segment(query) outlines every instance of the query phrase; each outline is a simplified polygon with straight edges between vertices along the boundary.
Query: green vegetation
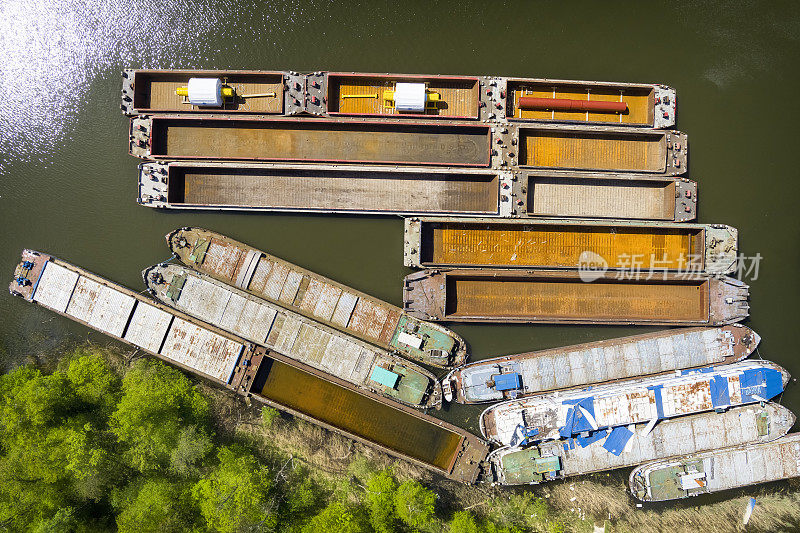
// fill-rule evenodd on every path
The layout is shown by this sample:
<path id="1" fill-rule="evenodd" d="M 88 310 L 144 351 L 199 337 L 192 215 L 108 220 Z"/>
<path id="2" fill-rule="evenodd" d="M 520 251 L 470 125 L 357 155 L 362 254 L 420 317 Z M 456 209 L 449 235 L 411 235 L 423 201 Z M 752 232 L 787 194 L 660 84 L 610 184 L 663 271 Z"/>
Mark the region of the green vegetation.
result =
<path id="1" fill-rule="evenodd" d="M 614 531 L 713 530 L 735 530 L 746 498 L 737 497 L 697 508 L 680 504 L 665 510 L 635 509 L 622 489 L 625 473 L 585 477 L 524 490 L 469 487 L 440 478 L 303 421 L 284 416 L 271 407 L 249 406 L 229 392 L 191 381 L 186 375 L 157 361 L 141 359 L 129 365 L 116 351 L 89 345 L 67 353 L 50 373 L 27 365 L 0 377 L 0 531 L 69 532 L 111 531 L 150 532 L 403 533 L 425 532 L 476 533 L 555 533 L 565 531 L 592 532 L 595 524 L 612 526 Z M 798 493 L 776 494 L 763 487 L 749 530 L 793 530 L 800 508 Z"/>

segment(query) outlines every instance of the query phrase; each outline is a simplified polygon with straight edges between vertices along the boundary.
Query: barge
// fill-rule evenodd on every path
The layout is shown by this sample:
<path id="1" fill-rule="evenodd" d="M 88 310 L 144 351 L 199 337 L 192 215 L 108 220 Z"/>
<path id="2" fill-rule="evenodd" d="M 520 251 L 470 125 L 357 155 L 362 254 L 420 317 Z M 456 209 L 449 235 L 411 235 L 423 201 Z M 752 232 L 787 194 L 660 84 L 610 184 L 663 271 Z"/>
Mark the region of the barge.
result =
<path id="1" fill-rule="evenodd" d="M 166 235 L 167 244 L 174 255 L 184 264 L 197 271 L 328 326 L 415 361 L 441 368 L 463 364 L 467 356 L 467 345 L 460 336 L 446 328 L 412 317 L 397 307 L 220 234 L 200 228 L 182 228 Z"/>
<path id="2" fill-rule="evenodd" d="M 177 264 L 167 264 L 150 267 L 143 272 L 143 279 L 151 294 L 158 300 L 199 319 L 266 348 L 301 362 L 320 371 L 331 374 L 364 389 L 416 408 L 440 408 L 442 400 L 441 385 L 430 372 L 393 354 L 319 323 L 210 277 Z"/>
<path id="3" fill-rule="evenodd" d="M 239 113 L 296 115 L 305 114 L 329 117 L 349 116 L 370 119 L 397 118 L 421 118 L 443 120 L 481 120 L 503 122 L 524 122 L 606 124 L 640 127 L 667 128 L 674 126 L 676 115 L 676 94 L 674 89 L 660 84 L 649 84 L 486 76 L 396 74 L 382 73 L 265 71 L 150 70 L 125 69 L 122 74 L 122 112 L 127 115 L 154 113 Z M 210 101 L 203 85 L 191 86 L 191 79 L 212 80 L 219 97 Z"/>
<path id="4" fill-rule="evenodd" d="M 697 184 L 685 178 L 632 175 L 543 171 L 512 171 L 443 167 L 426 168 L 332 165 L 183 161 L 140 163 L 137 203 L 154 208 L 326 213 L 473 216 L 507 218 L 597 218 L 634 219 L 685 222 L 696 218 Z"/>
<path id="5" fill-rule="evenodd" d="M 638 466 L 630 473 L 629 484 L 631 493 L 639 500 L 649 502 L 674 500 L 800 476 L 800 433 L 794 433 L 769 442 L 721 448 L 672 459 L 663 459 Z"/>
<path id="6" fill-rule="evenodd" d="M 491 406 L 482 413 L 479 420 L 481 431 L 485 438 L 505 446 L 515 446 L 607 430 L 610 438 L 630 438 L 632 432 L 625 427 L 631 424 L 647 423 L 651 427 L 656 425 L 660 420 L 714 410 L 718 411 L 751 403 L 765 402 L 781 394 L 790 376 L 784 369 L 772 362 L 750 360 L 719 366 L 682 370 L 670 376 L 653 376 L 596 385 L 580 389 L 573 389 L 502 402 Z"/>
<path id="7" fill-rule="evenodd" d="M 737 324 L 713 328 L 682 328 L 545 350 L 493 358 L 474 362 L 452 370 L 442 381 L 445 400 L 466 404 L 473 404 L 515 399 L 545 392 L 680 370 L 736 362 L 748 357 L 758 346 L 761 338 L 750 328 Z"/>
<path id="8" fill-rule="evenodd" d="M 404 264 L 411 267 L 424 268 L 472 268 L 574 269 L 588 266 L 634 273 L 666 270 L 708 275 L 732 273 L 736 268 L 738 255 L 738 231 L 730 226 L 719 224 L 679 224 L 663 222 L 590 221 L 550 220 L 543 221 L 454 218 L 406 218 L 404 234 Z"/>
<path id="9" fill-rule="evenodd" d="M 577 271 L 512 270 L 425 270 L 405 276 L 403 292 L 404 309 L 409 315 L 428 321 L 528 323 L 660 325 L 718 326 L 742 321 L 749 314 L 748 285 L 734 278 L 695 276 L 666 272 L 653 275 L 616 273 L 588 269 Z"/>
<path id="10" fill-rule="evenodd" d="M 740 446 L 774 441 L 789 432 L 796 418 L 786 407 L 768 401 L 764 406 L 755 405 L 733 408 L 720 413 L 708 412 L 664 420 L 645 433 L 646 424 L 635 425 L 626 444 L 611 438 L 608 433 L 539 443 L 528 448 L 504 447 L 491 452 L 487 459 L 491 469 L 493 482 L 502 485 L 536 484 L 551 480 L 614 469 L 632 467 L 649 461 L 709 451 L 719 447 Z"/>
<path id="11" fill-rule="evenodd" d="M 237 337 L 85 270 L 40 252 L 24 250 L 9 287 L 12 294 L 69 318 L 209 381 L 375 448 L 460 482 L 475 483 L 489 448 L 484 441 L 460 428 L 316 370 L 306 365 Z"/>

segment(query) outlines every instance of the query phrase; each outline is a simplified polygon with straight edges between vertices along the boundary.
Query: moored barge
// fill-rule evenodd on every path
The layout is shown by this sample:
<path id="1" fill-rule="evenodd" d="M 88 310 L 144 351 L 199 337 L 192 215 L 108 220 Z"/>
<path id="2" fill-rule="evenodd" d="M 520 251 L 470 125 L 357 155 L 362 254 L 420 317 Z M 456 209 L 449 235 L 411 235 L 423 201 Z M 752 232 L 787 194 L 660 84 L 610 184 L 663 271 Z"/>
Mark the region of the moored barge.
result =
<path id="1" fill-rule="evenodd" d="M 697 204 L 697 184 L 685 178 L 653 176 L 646 174 L 616 174 L 523 170 L 472 169 L 445 167 L 392 167 L 367 166 L 185 161 L 142 163 L 139 167 L 138 204 L 157 208 L 330 213 L 473 216 L 508 218 L 599 218 L 652 220 L 683 222 L 695 219 Z"/>
<path id="2" fill-rule="evenodd" d="M 220 234 L 200 228 L 182 228 L 166 235 L 167 244 L 174 255 L 187 266 L 207 275 L 329 326 L 416 361 L 439 367 L 445 367 L 463 364 L 467 356 L 467 345 L 461 337 L 444 327 L 414 318 L 397 307 Z"/>
<path id="3" fill-rule="evenodd" d="M 544 392 L 686 369 L 737 362 L 749 356 L 758 346 L 761 338 L 749 328 L 738 324 L 713 328 L 682 328 L 500 357 L 473 362 L 453 370 L 442 381 L 445 400 L 468 404 L 473 404 L 521 398 Z"/>
<path id="4" fill-rule="evenodd" d="M 142 273 L 144 281 L 153 296 L 164 303 L 240 337 L 303 363 L 322 372 L 326 372 L 360 387 L 413 407 L 422 408 L 440 407 L 442 400 L 441 385 L 430 372 L 393 354 L 279 306 L 210 277 L 177 264 L 151 266 Z"/>
<path id="5" fill-rule="evenodd" d="M 678 325 L 715 326 L 739 322 L 749 315 L 748 286 L 735 278 L 695 276 L 673 273 L 631 274 L 598 271 L 492 270 L 464 269 L 460 270 L 425 270 L 406 276 L 403 289 L 404 309 L 411 316 L 430 321 L 527 323 Z"/>
<path id="6" fill-rule="evenodd" d="M 794 433 L 766 443 L 744 444 L 733 447 L 720 448 L 679 458 L 659 460 L 641 465 L 632 471 L 629 478 L 630 491 L 638 500 L 650 502 L 674 500 L 800 476 L 800 433 Z"/>
<path id="7" fill-rule="evenodd" d="M 507 446 L 517 446 L 544 440 L 573 437 L 582 433 L 608 430 L 610 437 L 626 440 L 633 434 L 625 427 L 631 424 L 646 423 L 653 427 L 661 420 L 705 411 L 720 410 L 751 403 L 765 402 L 782 393 L 790 376 L 783 368 L 772 362 L 750 360 L 720 366 L 683 370 L 671 376 L 653 376 L 595 385 L 581 389 L 573 389 L 502 402 L 491 406 L 482 413 L 480 419 L 481 433 L 489 440 Z"/>
<path id="8" fill-rule="evenodd" d="M 526 448 L 504 447 L 491 452 L 486 460 L 490 465 L 494 482 L 503 485 L 537 484 L 546 481 L 607 470 L 630 467 L 649 461 L 702 452 L 720 447 L 736 446 L 773 441 L 789 432 L 796 418 L 786 407 L 769 402 L 763 406 L 755 405 L 733 408 L 720 413 L 708 412 L 660 421 L 648 432 L 644 423 L 634 426 L 631 436 L 625 444 L 610 437 L 609 433 L 543 442 Z"/>
<path id="9" fill-rule="evenodd" d="M 719 224 L 683 224 L 652 222 L 545 220 L 541 221 L 452 218 L 406 218 L 404 237 L 404 265 L 419 268 L 457 268 L 468 267 L 544 269 L 570 269 L 588 267 L 628 271 L 632 274 L 666 270 L 698 274 L 725 274 L 735 271 L 738 256 L 737 229 Z"/>
<path id="10" fill-rule="evenodd" d="M 442 120 L 470 120 L 604 124 L 640 127 L 668 128 L 675 125 L 676 97 L 674 89 L 663 85 L 649 84 L 486 76 L 398 74 L 385 73 L 264 71 L 142 70 L 126 69 L 123 73 L 122 110 L 127 115 L 161 112 L 282 114 L 286 115 L 307 114 L 330 117 L 351 116 L 369 119 L 394 118 L 424 118 Z M 209 99 L 208 87 L 216 89 L 216 98 Z"/>
<path id="11" fill-rule="evenodd" d="M 11 293 L 78 322 L 215 383 L 390 454 L 464 483 L 475 483 L 489 448 L 484 441 L 460 428 L 326 374 L 282 355 L 257 346 L 80 268 L 40 252 L 24 250 L 10 286 Z"/>

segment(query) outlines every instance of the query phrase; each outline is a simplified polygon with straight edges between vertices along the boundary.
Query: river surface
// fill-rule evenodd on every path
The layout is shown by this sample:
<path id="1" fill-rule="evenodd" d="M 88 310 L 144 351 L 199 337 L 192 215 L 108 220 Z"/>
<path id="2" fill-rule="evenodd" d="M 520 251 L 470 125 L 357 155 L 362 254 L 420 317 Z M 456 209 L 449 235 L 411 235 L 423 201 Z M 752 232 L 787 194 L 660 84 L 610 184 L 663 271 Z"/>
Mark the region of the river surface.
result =
<path id="1" fill-rule="evenodd" d="M 798 142 L 800 60 L 800 10 L 797 3 L 594 2 L 546 3 L 451 2 L 331 3 L 186 1 L 152 2 L 6 0 L 0 6 L 0 268 L 9 280 L 23 246 L 45 251 L 127 286 L 143 289 L 140 270 L 169 256 L 162 236 L 178 226 L 196 225 L 213 229 L 400 306 L 402 277 L 411 271 L 402 266 L 402 220 L 396 217 L 316 216 L 155 211 L 135 204 L 138 162 L 127 154 L 127 121 L 119 112 L 120 70 L 125 67 L 234 69 L 319 70 L 495 75 L 666 83 L 678 91 L 678 128 L 690 134 L 690 177 L 699 183 L 699 221 L 730 224 L 740 229 L 740 249 L 748 258 L 760 253 L 759 269 L 744 276 L 752 285 L 750 326 L 763 336 L 760 354 L 800 374 L 798 306 L 800 253 Z M 107 343 L 104 336 L 21 300 L 0 294 L 0 363 L 7 369 L 55 346 L 88 338 Z M 650 331 L 655 328 L 455 325 L 454 329 L 471 344 L 472 360 Z M 435 414 L 476 432 L 479 407 L 455 406 Z M 781 401 L 800 413 L 800 386 L 792 383 Z"/>

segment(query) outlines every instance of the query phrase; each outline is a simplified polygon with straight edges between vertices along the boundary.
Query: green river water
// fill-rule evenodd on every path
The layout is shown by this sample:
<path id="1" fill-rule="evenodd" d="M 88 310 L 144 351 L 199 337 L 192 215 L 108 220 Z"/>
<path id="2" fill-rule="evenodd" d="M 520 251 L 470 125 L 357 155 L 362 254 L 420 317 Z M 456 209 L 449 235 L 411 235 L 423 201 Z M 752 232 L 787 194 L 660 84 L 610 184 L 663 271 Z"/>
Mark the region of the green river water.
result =
<path id="1" fill-rule="evenodd" d="M 496 75 L 666 83 L 678 90 L 678 128 L 690 134 L 689 177 L 699 182 L 699 222 L 727 223 L 740 229 L 740 250 L 747 256 L 762 255 L 757 278 L 750 272 L 752 317 L 748 322 L 763 338 L 760 354 L 800 374 L 797 344 L 800 248 L 797 147 L 800 11 L 795 3 L 593 2 L 463 2 L 343 3 L 177 1 L 161 4 L 148 0 L 130 5 L 103 0 L 7 1 L 0 8 L 0 269 L 9 280 L 23 246 L 42 250 L 133 288 L 142 288 L 140 270 L 169 256 L 162 236 L 178 226 L 206 226 L 388 301 L 401 305 L 401 279 L 410 271 L 402 266 L 402 220 L 396 217 L 279 215 L 157 211 L 136 205 L 136 160 L 127 154 L 127 120 L 119 112 L 120 71 L 123 67 L 318 70 Z M 106 337 L 14 297 L 0 295 L 0 363 L 6 369 L 63 342 L 89 338 L 106 343 Z M 472 360 L 650 331 L 654 328 L 455 325 L 454 329 L 471 344 Z M 456 406 L 434 414 L 476 432 L 478 407 Z M 800 387 L 792 383 L 781 401 L 800 413 Z"/>

